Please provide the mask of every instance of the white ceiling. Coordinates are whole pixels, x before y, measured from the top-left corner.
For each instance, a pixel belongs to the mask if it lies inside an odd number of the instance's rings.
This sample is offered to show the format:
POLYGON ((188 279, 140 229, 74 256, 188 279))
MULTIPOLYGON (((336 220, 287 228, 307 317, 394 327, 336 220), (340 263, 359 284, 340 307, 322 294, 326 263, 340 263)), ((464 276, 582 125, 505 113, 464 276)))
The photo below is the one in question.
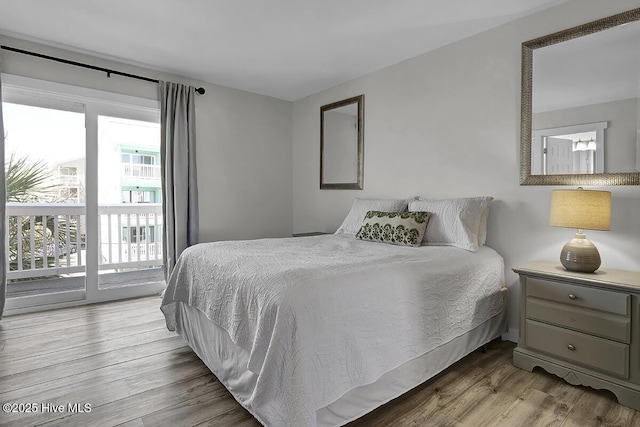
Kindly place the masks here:
POLYGON ((567 0, 238 0, 55 0, 0 0, 0 33, 173 73, 213 83, 288 100, 295 100, 546 8, 562 3, 567 0))

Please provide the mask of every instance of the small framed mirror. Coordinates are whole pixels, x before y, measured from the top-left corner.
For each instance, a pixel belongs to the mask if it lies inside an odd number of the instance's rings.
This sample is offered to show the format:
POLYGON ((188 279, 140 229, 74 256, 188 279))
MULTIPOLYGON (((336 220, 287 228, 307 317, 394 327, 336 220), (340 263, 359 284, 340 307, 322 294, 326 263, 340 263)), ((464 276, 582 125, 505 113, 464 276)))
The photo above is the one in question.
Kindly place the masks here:
POLYGON ((364 94, 354 97, 322 106, 320 110, 321 114, 320 145, 320 189, 363 189, 364 163, 363 149, 364 143, 364 94))

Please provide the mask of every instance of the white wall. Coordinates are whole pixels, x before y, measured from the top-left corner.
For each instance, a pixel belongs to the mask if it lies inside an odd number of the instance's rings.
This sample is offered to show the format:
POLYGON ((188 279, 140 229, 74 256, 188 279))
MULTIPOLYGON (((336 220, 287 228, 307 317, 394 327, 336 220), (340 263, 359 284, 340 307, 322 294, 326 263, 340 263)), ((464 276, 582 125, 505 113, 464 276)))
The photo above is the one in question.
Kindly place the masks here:
MULTIPOLYGON (((206 87, 206 95, 196 97, 197 133, 197 164, 199 187, 200 241, 206 241, 233 239, 290 236, 292 229, 292 215, 291 102, 188 79, 173 75, 7 37, 0 36, 1 44, 149 77, 206 87)), ((157 100, 156 84, 115 76, 108 78, 102 73, 35 58, 4 50, 0 52, 2 72, 157 100)))
MULTIPOLYGON (((637 7, 636 0, 609 2, 593 0, 576 0, 381 70, 295 102, 293 108, 293 225, 295 232, 334 231, 346 215, 355 197, 407 197, 417 195, 434 198, 482 195, 493 195, 496 199, 491 206, 487 244, 505 257, 507 284, 510 290, 510 328, 517 328, 517 277, 510 268, 532 260, 557 260, 562 246, 573 236, 574 230, 548 227, 548 212, 552 187, 519 185, 520 81, 521 42, 637 7), (364 190, 319 190, 319 106, 365 93, 364 190)), ((640 270, 640 221, 636 218, 640 208, 640 187, 610 187, 612 194, 612 224, 610 232, 587 232, 601 252, 604 267, 640 270)))

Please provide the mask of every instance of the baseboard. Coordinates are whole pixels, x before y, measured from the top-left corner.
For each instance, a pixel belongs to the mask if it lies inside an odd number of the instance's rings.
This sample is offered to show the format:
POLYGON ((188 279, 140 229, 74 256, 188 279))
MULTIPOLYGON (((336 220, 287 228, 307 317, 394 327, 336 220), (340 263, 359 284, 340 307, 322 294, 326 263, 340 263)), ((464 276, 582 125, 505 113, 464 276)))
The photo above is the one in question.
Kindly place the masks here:
POLYGON ((504 340, 511 341, 517 344, 519 341, 519 330, 516 328, 510 328, 506 333, 502 334, 501 338, 504 340))

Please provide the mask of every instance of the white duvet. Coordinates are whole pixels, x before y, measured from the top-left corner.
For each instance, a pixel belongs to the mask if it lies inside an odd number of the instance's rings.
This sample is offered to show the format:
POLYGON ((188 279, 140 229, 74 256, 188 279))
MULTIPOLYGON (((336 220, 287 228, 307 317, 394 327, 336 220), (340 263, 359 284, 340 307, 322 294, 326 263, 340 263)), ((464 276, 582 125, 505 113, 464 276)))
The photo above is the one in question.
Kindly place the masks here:
POLYGON ((209 319, 228 332, 233 341, 249 353, 248 369, 258 376, 254 392, 249 401, 241 402, 264 424, 275 426, 316 426, 316 411, 335 401, 348 391, 375 381, 383 374, 461 335, 502 311, 502 298, 499 291, 505 281, 503 259, 492 249, 483 247, 475 253, 452 247, 401 247, 355 239, 353 235, 340 234, 312 237, 207 243, 188 248, 180 257, 169 282, 161 307, 170 330, 176 329, 175 302, 182 301, 198 309, 209 319))

